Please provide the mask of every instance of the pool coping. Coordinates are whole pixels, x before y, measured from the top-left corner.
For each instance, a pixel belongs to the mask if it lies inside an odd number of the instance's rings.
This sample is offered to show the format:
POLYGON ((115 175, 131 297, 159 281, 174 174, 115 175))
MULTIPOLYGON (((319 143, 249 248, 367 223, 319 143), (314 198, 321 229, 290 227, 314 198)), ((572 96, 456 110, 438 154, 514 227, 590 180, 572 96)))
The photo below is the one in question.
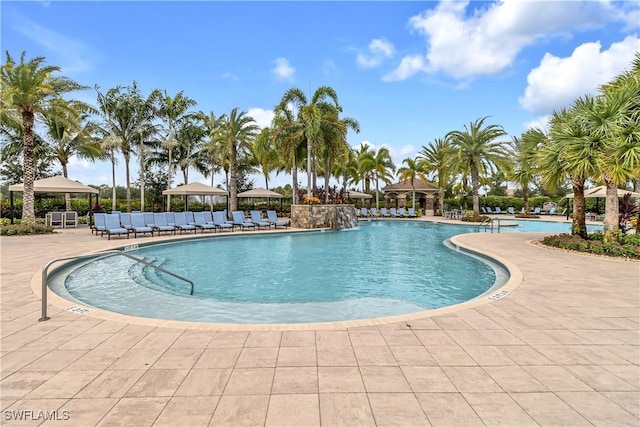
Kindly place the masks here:
MULTIPOLYGON (((463 233, 448 238, 455 247, 490 260, 503 266, 509 274, 508 280, 501 286, 497 287, 493 286, 486 292, 468 301, 435 309, 384 317, 326 322, 292 323, 232 323, 198 322, 162 319, 133 316, 109 311, 65 299, 49 289, 47 294, 48 304, 66 310, 80 312, 84 315, 104 320, 109 320, 147 326, 202 330, 248 331, 252 330, 267 331, 300 330, 334 330, 358 327, 375 326, 410 321, 453 313, 493 302, 506 296, 514 290, 522 283, 523 274, 516 264, 494 253, 487 251, 479 251, 459 242, 459 236, 476 233, 463 233)), ((256 235, 309 232, 327 232, 327 229, 287 229, 275 231, 255 231, 248 235, 256 235)), ((33 293, 42 300, 42 269, 33 275, 30 280, 30 286, 33 293)), ((229 235, 228 234, 208 234, 180 236, 169 236, 161 242, 202 238, 212 238, 229 235)), ((115 244, 94 253, 127 247, 132 245, 122 245, 120 240, 115 244)), ((58 269, 78 261, 71 260, 58 264, 54 269, 58 269)), ((82 255, 86 253, 70 255, 82 255)), ((429 221, 435 223, 441 222, 429 221)))

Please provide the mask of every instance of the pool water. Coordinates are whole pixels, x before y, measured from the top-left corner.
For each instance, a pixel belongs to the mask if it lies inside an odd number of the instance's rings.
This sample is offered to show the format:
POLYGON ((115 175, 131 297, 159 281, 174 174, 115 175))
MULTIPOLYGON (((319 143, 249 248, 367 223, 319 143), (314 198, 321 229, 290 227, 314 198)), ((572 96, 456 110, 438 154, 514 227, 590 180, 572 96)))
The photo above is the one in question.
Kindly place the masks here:
POLYGON ((455 226, 413 221, 374 221, 365 223, 357 229, 335 232, 286 233, 258 236, 234 235, 195 239, 146 246, 129 252, 195 282, 195 293, 190 297, 188 284, 123 257, 112 256, 75 267, 52 288, 83 303, 108 310, 137 316, 192 321, 250 323, 286 323, 334 321, 378 317, 422 311, 464 302, 485 293, 499 280, 504 283, 508 277, 502 268, 485 260, 446 247, 443 242, 453 235, 477 231, 477 226, 455 226))
MULTIPOLYGON (((518 225, 512 226, 501 227, 501 232, 511 232, 515 231, 520 232, 549 232, 550 234, 557 233, 571 233, 571 222, 546 221, 536 220, 518 220, 504 219, 504 223, 514 223, 518 225)), ((602 225, 587 225, 587 231, 590 233, 598 230, 602 230, 602 225)))

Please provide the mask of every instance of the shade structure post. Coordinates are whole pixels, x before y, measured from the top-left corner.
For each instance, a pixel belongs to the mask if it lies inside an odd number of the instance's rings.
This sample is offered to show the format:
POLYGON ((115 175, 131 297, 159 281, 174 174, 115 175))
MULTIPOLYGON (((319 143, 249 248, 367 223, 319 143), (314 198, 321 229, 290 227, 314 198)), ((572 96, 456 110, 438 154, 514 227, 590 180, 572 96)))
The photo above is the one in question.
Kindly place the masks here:
POLYGON ((14 224, 14 204, 13 191, 11 191, 9 192, 10 196, 10 220, 11 224, 14 224))

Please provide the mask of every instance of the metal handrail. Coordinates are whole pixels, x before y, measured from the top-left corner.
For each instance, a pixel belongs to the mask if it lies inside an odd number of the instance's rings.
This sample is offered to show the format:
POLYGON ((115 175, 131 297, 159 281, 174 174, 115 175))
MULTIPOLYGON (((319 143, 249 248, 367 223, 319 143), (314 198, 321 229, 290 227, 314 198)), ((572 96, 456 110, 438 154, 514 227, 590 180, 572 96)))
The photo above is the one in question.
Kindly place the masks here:
POLYGON ((478 224, 478 232, 480 232, 481 228, 484 227, 484 229, 485 233, 487 229, 491 230, 491 233, 493 233, 494 227, 494 222, 497 222, 497 226, 496 228, 498 233, 500 233, 500 218, 494 217, 490 217, 478 224))
POLYGON ((194 291, 194 284, 192 281, 145 260, 122 251, 114 250, 110 250, 89 254, 72 256, 68 256, 56 258, 48 262, 42 269, 42 316, 38 321, 45 321, 50 319, 47 315, 47 293, 48 269, 55 263, 66 260, 91 258, 96 257, 112 255, 121 255, 153 268, 167 274, 184 281, 190 284, 190 295, 193 295, 194 291))

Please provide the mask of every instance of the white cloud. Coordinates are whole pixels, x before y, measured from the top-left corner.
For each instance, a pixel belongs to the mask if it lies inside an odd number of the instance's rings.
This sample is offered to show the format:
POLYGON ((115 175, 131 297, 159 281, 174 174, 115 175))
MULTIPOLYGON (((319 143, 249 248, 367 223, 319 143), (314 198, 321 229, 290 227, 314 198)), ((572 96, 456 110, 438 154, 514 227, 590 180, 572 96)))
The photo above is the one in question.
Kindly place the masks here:
POLYGON ((367 55, 359 53, 356 58, 358 65, 364 68, 374 68, 380 65, 385 59, 393 57, 395 50, 394 45, 385 39, 381 38, 382 39, 373 39, 368 46, 369 54, 367 55))
POLYGON ((293 81, 294 76, 295 72, 295 68, 291 67, 289 60, 285 58, 278 58, 273 62, 277 65, 270 71, 280 80, 293 81))
POLYGON ((271 110, 263 110, 265 109, 255 107, 248 110, 247 114, 254 119, 256 123, 261 129, 267 127, 271 126, 272 121, 274 117, 274 112, 271 110))
POLYGON ((585 43, 577 47, 569 57, 561 58, 548 53, 543 58, 539 66, 531 71, 527 78, 528 85, 523 96, 518 99, 522 107, 531 112, 538 114, 547 114, 553 110, 568 106, 577 98, 588 93, 594 94, 600 85, 604 84, 621 72, 629 67, 636 51, 640 50, 640 40, 636 35, 626 37, 622 42, 612 43, 608 50, 601 50, 601 42, 585 43))
POLYGON ((36 23, 20 15, 14 15, 11 20, 13 29, 27 38, 51 52, 51 55, 47 55, 51 61, 50 64, 54 63, 60 67, 62 72, 66 75, 71 75, 88 71, 93 68, 93 63, 99 61, 102 55, 81 41, 72 39, 64 35, 36 23))
POLYGON ((230 72, 226 72, 221 75, 222 80, 223 79, 233 81, 238 81, 239 79, 240 78, 236 75, 230 72))
POLYGON ((574 31, 600 27, 610 22, 626 22, 629 16, 637 14, 638 6, 616 5, 606 1, 581 2, 567 1, 548 2, 509 0, 502 0, 487 6, 480 6, 471 12, 467 10, 469 5, 479 3, 442 1, 433 9, 412 17, 409 21, 410 29, 424 36, 427 43, 427 54, 411 54, 403 58, 398 68, 387 76, 386 81, 407 79, 419 71, 433 73, 441 72, 458 79, 499 73, 510 67, 522 49, 546 38, 560 36, 567 37, 574 31), (419 63, 415 57, 422 57, 424 65, 419 63))
POLYGON ((531 129, 538 128, 545 132, 549 131, 549 121, 551 117, 551 115, 545 115, 534 118, 533 120, 532 120, 528 122, 524 125, 525 130, 531 129))

